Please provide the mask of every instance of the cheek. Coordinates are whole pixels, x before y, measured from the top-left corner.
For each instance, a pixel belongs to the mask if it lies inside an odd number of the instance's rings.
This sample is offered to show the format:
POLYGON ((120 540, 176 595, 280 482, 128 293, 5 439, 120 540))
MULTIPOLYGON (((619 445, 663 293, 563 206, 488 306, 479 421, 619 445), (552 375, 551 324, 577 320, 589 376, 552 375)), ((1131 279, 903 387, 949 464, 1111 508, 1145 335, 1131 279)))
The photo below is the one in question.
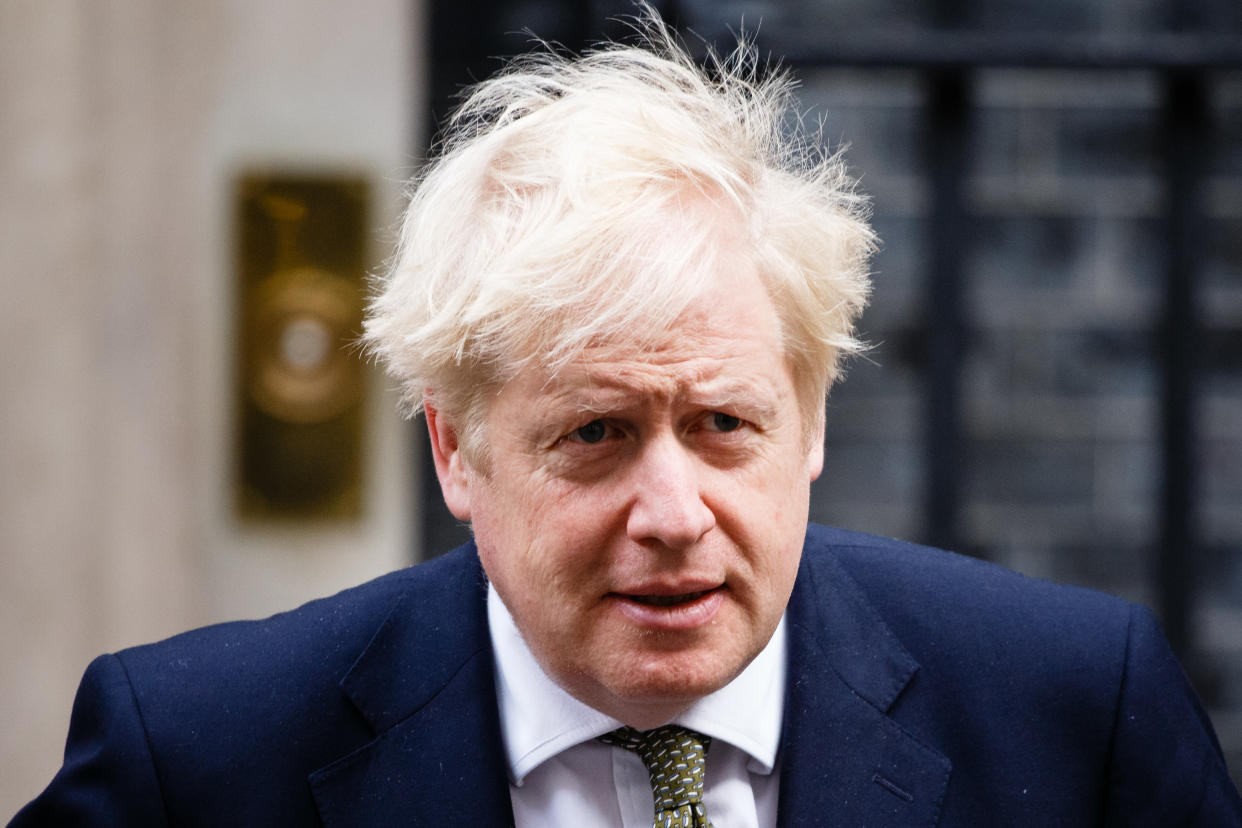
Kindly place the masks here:
POLYGON ((523 516, 528 513, 523 502, 506 489, 483 481, 472 490, 472 518, 471 525, 481 562, 489 579, 496 587, 508 605, 512 608, 511 597, 524 594, 529 590, 521 581, 529 569, 528 561, 531 545, 530 528, 523 516))
POLYGON ((804 473, 803 457, 796 457, 778 467, 767 469, 765 473, 732 481, 727 494, 718 504, 718 522, 743 551, 743 565, 748 576, 743 581, 753 586, 752 598, 758 611, 767 614, 774 603, 783 608, 795 578, 803 545, 809 509, 809 482, 804 473))
POLYGON ((553 597, 561 608, 574 594, 590 592, 594 576, 602 570, 601 563, 594 551, 606 547, 599 539, 604 521, 599 506, 580 488, 571 492, 543 481, 537 482, 527 480, 526 485, 498 489, 490 487, 486 498, 477 509, 473 526, 481 560, 488 575, 510 607, 547 605, 553 597))
POLYGON ((735 524, 737 530, 761 542, 764 537, 781 536, 790 531, 795 531, 800 537, 804 530, 809 510, 810 480, 806 473, 805 456, 796 455, 754 469, 743 475, 722 475, 716 484, 716 503, 720 511, 729 513, 725 519, 735 524))

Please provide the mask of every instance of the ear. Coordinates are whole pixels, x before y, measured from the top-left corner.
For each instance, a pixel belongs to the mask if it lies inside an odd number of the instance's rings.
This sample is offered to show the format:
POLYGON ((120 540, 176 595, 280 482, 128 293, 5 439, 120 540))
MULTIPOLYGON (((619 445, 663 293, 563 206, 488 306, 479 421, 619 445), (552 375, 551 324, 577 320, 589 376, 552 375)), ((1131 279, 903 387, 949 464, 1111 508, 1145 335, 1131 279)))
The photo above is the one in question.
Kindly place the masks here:
POLYGON ((807 466, 810 481, 816 480, 823 471, 825 451, 824 447, 826 414, 822 413, 819 417, 808 447, 807 466))
POLYGON ((432 454, 444 501, 452 514, 461 521, 471 520, 470 495, 470 485, 471 471, 467 466, 459 448, 457 432, 454 426, 431 402, 424 398, 424 412, 428 427, 432 454))

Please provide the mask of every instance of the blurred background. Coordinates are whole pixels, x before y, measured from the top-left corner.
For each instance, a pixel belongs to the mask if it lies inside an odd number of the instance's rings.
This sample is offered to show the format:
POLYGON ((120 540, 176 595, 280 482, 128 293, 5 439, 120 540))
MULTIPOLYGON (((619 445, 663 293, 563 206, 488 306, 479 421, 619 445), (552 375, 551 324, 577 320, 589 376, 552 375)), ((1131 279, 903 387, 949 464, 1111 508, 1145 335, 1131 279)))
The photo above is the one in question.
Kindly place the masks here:
MULTIPOLYGON (((92 656, 225 618, 266 615, 448 549, 463 534, 439 504, 418 427, 398 420, 393 389, 347 345, 356 332, 367 274, 384 268, 405 185, 457 90, 530 45, 525 29, 574 49, 626 29, 614 19, 634 9, 624 0, 353 0, 182 1, 0 0, 0 365, 0 817, 35 795, 57 769, 76 682, 92 656)), ((1210 710, 1236 778, 1242 775, 1242 10, 1234 0, 683 0, 655 4, 696 49, 729 47, 740 28, 756 33, 760 52, 796 69, 803 102, 870 193, 883 246, 875 261, 876 294, 862 325, 874 348, 829 398, 827 470, 813 491, 814 520, 943 545, 1039 576, 1101 589, 1154 607, 1210 710)))

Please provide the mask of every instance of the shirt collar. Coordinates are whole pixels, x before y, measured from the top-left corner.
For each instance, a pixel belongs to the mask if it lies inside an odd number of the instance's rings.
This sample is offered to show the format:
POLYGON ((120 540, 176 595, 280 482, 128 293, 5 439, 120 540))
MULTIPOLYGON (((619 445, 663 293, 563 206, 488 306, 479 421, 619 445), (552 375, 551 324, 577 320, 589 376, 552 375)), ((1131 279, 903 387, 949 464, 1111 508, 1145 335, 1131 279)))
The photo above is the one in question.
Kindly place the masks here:
MULTIPOLYGON (((617 728, 622 723, 575 699, 541 669, 493 586, 489 585, 487 606, 489 628, 496 660, 496 681, 503 740, 512 783, 520 786, 529 772, 558 753, 617 728)), ((697 701, 674 722, 736 746, 750 755, 749 770, 767 775, 774 768, 782 720, 786 671, 785 617, 766 646, 734 680, 720 690, 697 701)))

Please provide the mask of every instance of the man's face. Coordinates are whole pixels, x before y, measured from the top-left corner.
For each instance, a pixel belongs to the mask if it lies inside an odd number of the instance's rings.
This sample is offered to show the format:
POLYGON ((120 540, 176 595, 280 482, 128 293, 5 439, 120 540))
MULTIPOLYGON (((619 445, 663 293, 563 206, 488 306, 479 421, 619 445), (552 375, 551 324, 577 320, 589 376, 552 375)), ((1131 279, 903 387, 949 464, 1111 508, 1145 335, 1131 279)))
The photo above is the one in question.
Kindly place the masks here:
POLYGON ((582 701, 635 727, 655 727, 734 678, 767 643, 784 611, 797 572, 808 511, 809 485, 822 467, 822 439, 808 439, 791 372, 781 350, 779 319, 752 265, 740 264, 691 306, 655 349, 622 352, 603 348, 589 350, 553 377, 533 367, 518 374, 490 402, 485 425, 491 464, 486 474, 455 456, 455 437, 433 409, 428 412, 446 499, 458 517, 471 520, 483 566, 538 661, 552 678, 582 701))

